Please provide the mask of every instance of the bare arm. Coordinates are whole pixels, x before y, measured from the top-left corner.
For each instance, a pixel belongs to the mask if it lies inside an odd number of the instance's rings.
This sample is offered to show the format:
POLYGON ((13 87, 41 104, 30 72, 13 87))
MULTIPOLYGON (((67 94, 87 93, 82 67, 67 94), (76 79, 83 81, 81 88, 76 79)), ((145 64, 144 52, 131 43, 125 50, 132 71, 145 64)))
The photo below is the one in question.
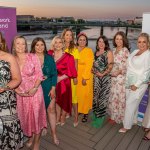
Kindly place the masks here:
POLYGON ((21 81, 21 77, 19 68, 18 64, 16 60, 13 55, 8 54, 8 60, 10 64, 11 78, 10 82, 7 83, 9 84, 6 84, 4 88, 0 90, 0 93, 6 90, 9 90, 14 89, 19 85, 21 81))

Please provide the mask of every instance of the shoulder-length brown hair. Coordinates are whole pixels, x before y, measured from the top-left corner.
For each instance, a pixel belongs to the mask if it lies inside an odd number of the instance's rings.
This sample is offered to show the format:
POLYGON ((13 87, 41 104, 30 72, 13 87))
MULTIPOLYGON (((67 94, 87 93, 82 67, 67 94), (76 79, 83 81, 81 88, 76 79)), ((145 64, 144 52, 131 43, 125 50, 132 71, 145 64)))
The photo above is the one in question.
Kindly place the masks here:
POLYGON ((110 50, 109 43, 107 37, 103 35, 99 36, 96 42, 96 52, 99 51, 98 44, 99 40, 102 39, 103 39, 103 40, 105 44, 105 49, 103 50, 107 51, 110 50))
POLYGON ((67 28, 65 29, 64 29, 61 36, 65 43, 65 39, 64 38, 67 31, 70 31, 72 34, 72 42, 71 40, 68 48, 70 54, 76 46, 75 42, 73 41, 75 40, 73 31, 71 30, 73 29, 67 28))
POLYGON ((46 44, 43 38, 39 37, 38 37, 33 40, 31 45, 31 49, 30 53, 36 53, 35 48, 36 43, 37 45, 37 42, 41 41, 44 45, 44 53, 45 55, 47 53, 47 49, 46 44))
POLYGON ((15 46, 16 39, 24 39, 25 43, 25 53, 29 52, 28 51, 27 41, 24 36, 23 36, 18 35, 14 37, 12 44, 12 46, 11 50, 14 55, 16 55, 16 51, 15 46))
POLYGON ((127 37, 123 31, 118 31, 115 35, 113 39, 113 45, 116 49, 117 45, 115 41, 117 35, 120 35, 122 37, 123 43, 123 47, 125 47, 129 50, 130 50, 129 43, 127 37))
POLYGON ((8 52, 8 49, 5 38, 3 36, 2 32, 0 32, 0 50, 5 51, 3 52, 8 52))

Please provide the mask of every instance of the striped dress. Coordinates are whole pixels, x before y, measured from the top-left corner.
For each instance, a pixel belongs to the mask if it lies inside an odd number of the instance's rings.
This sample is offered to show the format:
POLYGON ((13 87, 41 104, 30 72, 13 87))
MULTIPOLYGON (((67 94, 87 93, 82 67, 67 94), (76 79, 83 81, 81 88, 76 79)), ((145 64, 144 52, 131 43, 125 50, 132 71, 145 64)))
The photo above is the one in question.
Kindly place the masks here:
MULTIPOLYGON (((110 93, 110 86, 111 80, 110 75, 105 75, 105 76, 101 78, 95 75, 94 76, 94 88, 93 105, 93 112, 96 118, 104 117, 106 114, 106 109, 110 93)), ((95 61, 93 65, 94 71, 98 71, 98 72, 102 73, 107 69, 108 65, 108 59, 107 55, 108 51, 105 51, 104 53, 98 56, 95 55, 95 61)))

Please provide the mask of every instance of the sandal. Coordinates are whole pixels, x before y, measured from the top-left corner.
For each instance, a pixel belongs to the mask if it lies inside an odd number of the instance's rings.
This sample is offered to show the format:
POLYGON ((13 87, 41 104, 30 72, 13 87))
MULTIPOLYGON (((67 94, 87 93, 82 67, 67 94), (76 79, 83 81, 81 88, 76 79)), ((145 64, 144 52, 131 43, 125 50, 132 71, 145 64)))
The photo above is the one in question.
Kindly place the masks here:
POLYGON ((145 127, 142 128, 144 132, 149 132, 150 130, 149 128, 143 128, 145 127))
POLYGON ((145 135, 142 139, 146 141, 149 141, 150 139, 146 136, 145 135))
POLYGON ((83 123, 87 122, 88 118, 88 114, 84 114, 82 120, 83 123))

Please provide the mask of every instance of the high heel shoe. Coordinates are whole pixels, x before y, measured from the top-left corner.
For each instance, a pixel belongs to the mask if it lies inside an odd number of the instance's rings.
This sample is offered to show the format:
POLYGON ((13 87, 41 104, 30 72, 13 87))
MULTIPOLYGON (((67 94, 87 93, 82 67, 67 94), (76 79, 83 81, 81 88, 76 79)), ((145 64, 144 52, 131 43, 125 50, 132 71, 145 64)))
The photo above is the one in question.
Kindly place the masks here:
POLYGON ((77 127, 79 123, 80 122, 74 122, 73 125, 75 127, 77 127))
POLYGON ((25 143, 25 145, 27 148, 31 148, 32 144, 32 142, 29 142, 29 141, 25 143))
POLYGON ((60 144, 59 140, 55 135, 55 139, 54 137, 52 138, 55 145, 58 146, 60 144))

